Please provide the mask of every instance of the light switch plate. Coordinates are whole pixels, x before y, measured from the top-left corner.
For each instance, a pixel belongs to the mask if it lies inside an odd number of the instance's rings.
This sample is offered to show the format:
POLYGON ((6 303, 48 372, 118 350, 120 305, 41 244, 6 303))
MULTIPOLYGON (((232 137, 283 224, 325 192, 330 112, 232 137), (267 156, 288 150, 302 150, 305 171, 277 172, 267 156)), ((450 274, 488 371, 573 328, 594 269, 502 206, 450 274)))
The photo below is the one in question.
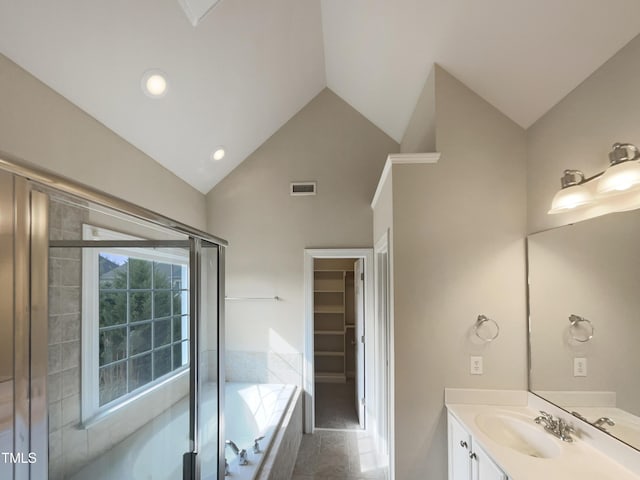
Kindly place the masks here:
POLYGON ((473 375, 482 375, 483 373, 483 357, 481 356, 471 356, 470 359, 470 374, 473 375))
POLYGON ((586 377, 587 375, 587 359, 584 357, 575 357, 574 360, 574 377, 586 377))

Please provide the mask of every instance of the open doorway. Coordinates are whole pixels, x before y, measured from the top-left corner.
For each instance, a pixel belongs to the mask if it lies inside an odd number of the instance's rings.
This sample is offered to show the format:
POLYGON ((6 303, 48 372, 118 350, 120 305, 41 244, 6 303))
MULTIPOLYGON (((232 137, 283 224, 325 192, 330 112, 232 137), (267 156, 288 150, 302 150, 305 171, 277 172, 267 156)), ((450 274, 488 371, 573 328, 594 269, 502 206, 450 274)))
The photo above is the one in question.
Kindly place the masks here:
POLYGON ((367 425, 367 398, 374 394, 366 379, 373 364, 367 343, 373 317, 373 249, 337 249, 333 250, 305 250, 305 297, 306 301, 305 350, 305 432, 312 433, 315 428, 339 429, 344 430, 365 429, 367 425))
POLYGON ((362 334, 355 335, 364 330, 364 279, 363 260, 358 258, 315 258, 314 263, 313 291, 314 295, 314 356, 315 424, 316 428, 348 429, 359 429, 364 428, 365 413, 362 398, 364 391, 364 358, 362 334))

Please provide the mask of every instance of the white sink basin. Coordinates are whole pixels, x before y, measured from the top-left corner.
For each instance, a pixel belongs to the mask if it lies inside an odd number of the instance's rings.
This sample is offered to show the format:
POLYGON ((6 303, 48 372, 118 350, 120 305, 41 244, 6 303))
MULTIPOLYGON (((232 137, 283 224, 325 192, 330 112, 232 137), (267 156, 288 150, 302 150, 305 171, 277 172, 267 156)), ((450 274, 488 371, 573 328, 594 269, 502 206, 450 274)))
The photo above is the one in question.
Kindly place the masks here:
POLYGON ((553 458, 561 454, 561 448, 556 440, 548 433, 544 431, 543 426, 535 424, 532 419, 512 413, 489 413, 477 415, 475 421, 480 430, 492 440, 500 445, 505 446, 527 456, 539 458, 553 458))

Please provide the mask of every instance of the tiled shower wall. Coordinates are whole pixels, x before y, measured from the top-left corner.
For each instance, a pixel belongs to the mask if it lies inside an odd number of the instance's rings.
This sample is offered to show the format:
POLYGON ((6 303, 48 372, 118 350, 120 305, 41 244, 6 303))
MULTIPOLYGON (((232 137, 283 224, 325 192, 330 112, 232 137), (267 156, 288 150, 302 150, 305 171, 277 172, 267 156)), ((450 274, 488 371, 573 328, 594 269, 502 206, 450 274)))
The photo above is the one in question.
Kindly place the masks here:
MULTIPOLYGON (((49 455, 50 459, 49 480, 64 479, 64 471, 73 471, 83 464, 88 452, 86 430, 79 428, 80 418, 80 352, 81 318, 81 249, 63 248, 50 249, 49 268, 49 328, 48 389, 49 411, 49 455)), ((63 204, 52 198, 49 219, 51 240, 82 239, 82 224, 85 220, 86 211, 81 208, 63 204)))

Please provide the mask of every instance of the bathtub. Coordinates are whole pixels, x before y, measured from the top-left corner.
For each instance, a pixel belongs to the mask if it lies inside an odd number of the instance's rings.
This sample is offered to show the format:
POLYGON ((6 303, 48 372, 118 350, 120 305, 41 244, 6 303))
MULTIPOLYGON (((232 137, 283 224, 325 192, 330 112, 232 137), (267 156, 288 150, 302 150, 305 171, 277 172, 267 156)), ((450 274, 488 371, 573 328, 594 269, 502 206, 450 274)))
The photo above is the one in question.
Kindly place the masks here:
POLYGON ((229 383, 225 391, 225 438, 236 443, 239 448, 248 450, 249 465, 239 465, 239 460, 230 448, 226 447, 226 457, 229 463, 229 470, 234 480, 252 480, 260 478, 267 478, 263 471, 263 460, 271 454, 276 455, 276 451, 271 452, 273 444, 282 425, 295 393, 296 387, 292 385, 236 383, 229 383), (264 437, 259 443, 261 452, 255 454, 253 450, 254 440, 260 437, 264 437))
MULTIPOLYGON (((227 383, 225 390, 225 438, 234 441, 239 447, 247 450, 250 464, 242 467, 229 446, 225 450, 233 480, 267 479, 273 463, 272 457, 278 454, 278 447, 287 428, 287 422, 293 415, 293 410, 300 402, 300 393, 295 385, 227 383), (253 453, 254 439, 264 436, 260 443, 261 453, 253 453)), ((185 397, 111 449, 101 455, 69 478, 73 480, 175 480, 182 477, 182 456, 188 444, 188 398, 185 397)), ((215 384, 204 384, 200 414, 202 433, 199 457, 201 464, 202 479, 207 480, 216 479, 217 401, 215 384)))

